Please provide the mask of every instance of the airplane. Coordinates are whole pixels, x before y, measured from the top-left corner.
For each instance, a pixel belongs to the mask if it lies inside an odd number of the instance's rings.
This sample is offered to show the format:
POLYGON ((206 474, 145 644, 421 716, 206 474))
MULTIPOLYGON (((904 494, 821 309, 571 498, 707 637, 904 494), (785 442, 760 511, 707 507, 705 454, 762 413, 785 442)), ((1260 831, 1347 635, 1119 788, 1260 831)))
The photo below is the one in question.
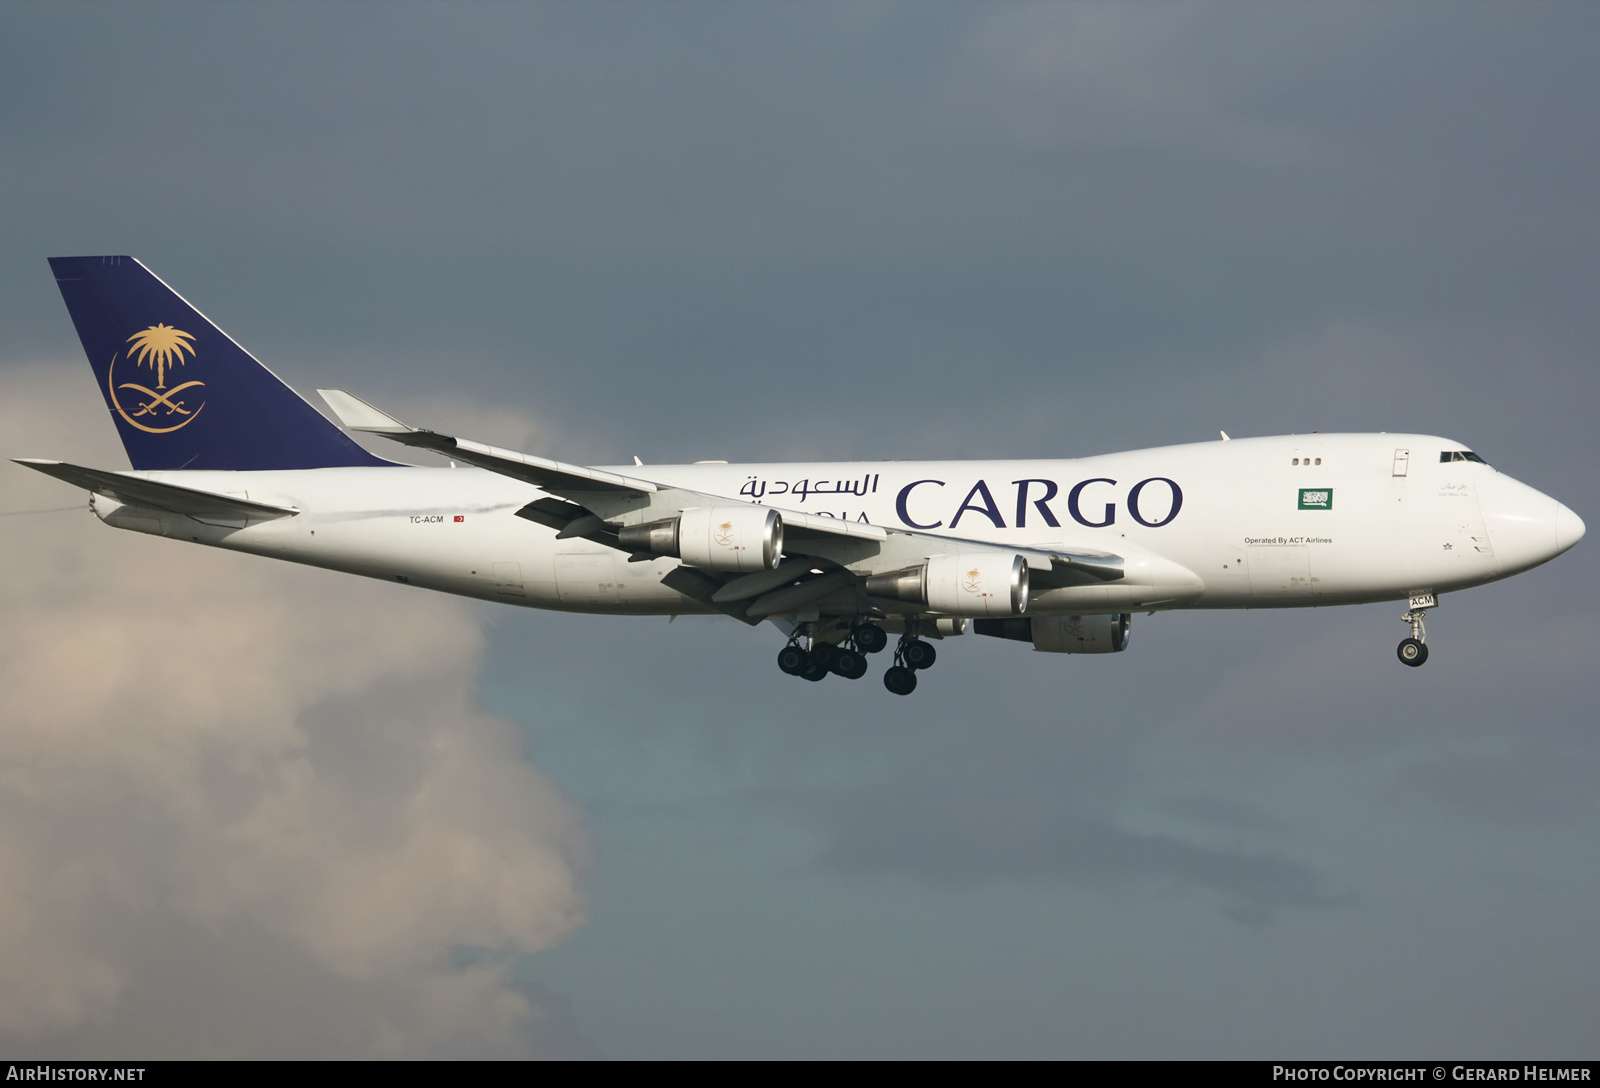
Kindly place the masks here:
POLYGON ((778 668, 809 681, 862 677, 872 656, 899 636, 882 680, 892 694, 910 695, 946 639, 970 633, 1027 643, 1046 653, 1104 654, 1128 649, 1132 614, 1182 609, 1280 608, 1406 601, 1399 661, 1416 668, 1429 658, 1424 620, 1441 595, 1505 578, 1547 562, 1581 540, 1585 523, 1565 505, 1498 471, 1457 440, 1418 434, 1319 434, 1229 439, 1065 460, 925 461, 582 466, 409 426, 344 390, 318 390, 342 428, 443 455, 449 467, 406 465, 371 454, 131 256, 52 257, 49 262, 133 469, 121 472, 33 458, 16 462, 88 491, 90 510, 109 526, 471 597, 543 609, 631 615, 720 614, 754 626, 770 620, 784 636, 778 668))

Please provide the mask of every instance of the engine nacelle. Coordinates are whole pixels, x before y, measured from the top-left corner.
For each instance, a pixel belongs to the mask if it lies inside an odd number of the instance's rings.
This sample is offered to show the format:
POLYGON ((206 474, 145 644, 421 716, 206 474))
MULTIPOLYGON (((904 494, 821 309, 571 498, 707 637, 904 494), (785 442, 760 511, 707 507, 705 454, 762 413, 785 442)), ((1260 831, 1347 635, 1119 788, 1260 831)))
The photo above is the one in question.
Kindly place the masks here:
POLYGON ((750 572, 776 568, 783 551, 783 522, 777 510, 755 505, 688 509, 675 517, 621 529, 618 534, 620 543, 637 551, 682 558, 686 565, 711 570, 750 572))
POLYGON ((1014 619, 976 620, 975 627, 976 634, 1031 642, 1037 651, 1059 653, 1111 653, 1125 650, 1130 640, 1131 614, 1110 615, 1042 616, 1014 619))
POLYGON ((1018 615, 1026 609, 1029 590, 1029 573, 1026 561, 1019 555, 999 551, 936 556, 919 568, 870 577, 865 584, 868 595, 926 605, 931 610, 953 616, 985 617, 1018 615))

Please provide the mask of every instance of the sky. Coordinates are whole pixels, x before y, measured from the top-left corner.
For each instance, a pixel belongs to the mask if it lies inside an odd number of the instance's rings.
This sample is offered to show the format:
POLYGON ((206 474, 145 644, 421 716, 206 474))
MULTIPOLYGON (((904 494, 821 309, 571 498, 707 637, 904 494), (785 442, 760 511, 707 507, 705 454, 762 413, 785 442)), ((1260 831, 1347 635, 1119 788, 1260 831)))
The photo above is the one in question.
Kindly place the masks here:
MULTIPOLYGON (((589 618, 482 604, 109 530, 59 483, 0 468, 0 1049, 42 1057, 1061 1058, 1593 1058, 1600 1007, 1598 570, 1589 541, 1542 569, 1447 598, 1429 617, 1429 665, 1405 670, 1394 658, 1402 607, 1136 615, 1128 653, 1078 659, 984 638, 950 643, 910 700, 868 683, 797 684, 773 666, 781 635, 715 618, 589 618)), ((1600 393, 1600 135, 1599 11, 1589 4, 1303 3, 59 3, 0 5, 0 453, 126 467, 44 258, 132 253, 299 390, 342 386, 414 423, 578 462, 1074 456, 1263 433, 1389 430, 1444 434, 1595 522, 1600 498, 1590 432, 1600 393)))

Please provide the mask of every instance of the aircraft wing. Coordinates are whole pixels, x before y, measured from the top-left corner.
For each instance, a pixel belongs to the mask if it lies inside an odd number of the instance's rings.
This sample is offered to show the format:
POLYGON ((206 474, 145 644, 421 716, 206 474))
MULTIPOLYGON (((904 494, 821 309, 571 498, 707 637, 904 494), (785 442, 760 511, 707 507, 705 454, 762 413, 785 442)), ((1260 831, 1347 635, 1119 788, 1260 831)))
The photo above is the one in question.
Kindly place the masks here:
POLYGON ((211 492, 160 482, 123 473, 89 468, 52 460, 32 459, 13 459, 17 463, 86 490, 109 497, 125 504, 152 508, 204 520, 225 519, 263 520, 293 516, 299 513, 298 509, 255 501, 236 496, 211 492))
MULTIPOLYGON (((381 435, 406 445, 427 449, 467 464, 519 479, 554 495, 561 496, 605 519, 610 512, 593 509, 658 505, 640 501, 652 495, 676 492, 676 497, 663 504, 684 507, 703 505, 746 505, 745 500, 712 495, 601 470, 522 453, 408 426, 343 390, 318 390, 344 425, 352 430, 381 435)), ((815 536, 881 541, 889 534, 881 527, 863 523, 851 523, 807 513, 780 508, 788 541, 791 537, 798 543, 815 536)), ((554 524, 537 516, 529 518, 547 524, 554 524)))
MULTIPOLYGON (((773 505, 783 518, 785 554, 795 557, 773 570, 734 579, 684 568, 669 574, 669 586, 739 618, 788 609, 869 575, 911 566, 954 550, 978 552, 1000 551, 1022 555, 1041 587, 1075 585, 1123 578, 1122 556, 1052 547, 1019 547, 835 519, 773 505), (757 594, 762 593, 752 605, 735 609, 730 604, 730 590, 742 598, 757 594)), ((530 455, 409 426, 343 390, 318 390, 348 429, 379 435, 529 483, 552 496, 531 501, 517 515, 556 530, 561 538, 582 537, 626 551, 617 534, 617 522, 668 516, 693 507, 748 505, 744 499, 708 494, 645 479, 530 455)))

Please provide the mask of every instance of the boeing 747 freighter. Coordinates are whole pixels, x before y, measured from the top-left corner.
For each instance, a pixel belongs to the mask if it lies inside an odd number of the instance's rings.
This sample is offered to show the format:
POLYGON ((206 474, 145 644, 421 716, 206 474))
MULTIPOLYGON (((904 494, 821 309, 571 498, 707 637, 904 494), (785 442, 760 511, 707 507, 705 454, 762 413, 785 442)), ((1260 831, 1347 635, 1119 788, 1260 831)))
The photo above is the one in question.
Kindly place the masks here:
POLYGON ((404 424, 345 390, 319 391, 343 427, 445 455, 452 467, 409 466, 371 455, 131 256, 52 258, 51 266, 133 469, 121 472, 33 458, 18 462, 88 491, 94 515, 114 527, 532 608, 619 614, 717 613, 751 625, 771 620, 784 634, 777 666, 803 679, 860 678, 896 635, 885 687, 909 695, 947 638, 968 633, 1025 642, 1041 652, 1098 654, 1126 650, 1133 613, 1183 609, 1280 608, 1405 601, 1399 660, 1418 667, 1429 658, 1424 619, 1442 595, 1505 578, 1550 561, 1583 538, 1584 522, 1561 503, 1493 468, 1461 441, 1419 434, 1319 434, 1215 441, 1065 460, 583 466, 524 454, 404 424))

